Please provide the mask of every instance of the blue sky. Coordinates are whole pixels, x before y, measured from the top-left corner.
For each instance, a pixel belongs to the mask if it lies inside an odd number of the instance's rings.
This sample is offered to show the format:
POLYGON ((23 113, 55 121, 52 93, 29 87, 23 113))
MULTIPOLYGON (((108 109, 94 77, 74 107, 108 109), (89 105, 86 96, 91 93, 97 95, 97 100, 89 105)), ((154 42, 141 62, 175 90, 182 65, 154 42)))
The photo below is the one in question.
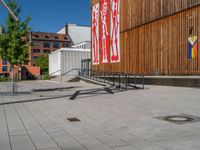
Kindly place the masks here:
MULTIPOLYGON (((30 25, 33 31, 56 32, 62 28, 67 23, 76 23, 76 24, 89 26, 90 24, 90 0, 17 0, 19 5, 22 7, 22 12, 21 16, 24 17, 28 15, 30 15, 32 19, 30 23, 30 25)), ((3 6, 0 6, 0 23, 1 25, 4 21, 7 15, 7 13, 3 6)))

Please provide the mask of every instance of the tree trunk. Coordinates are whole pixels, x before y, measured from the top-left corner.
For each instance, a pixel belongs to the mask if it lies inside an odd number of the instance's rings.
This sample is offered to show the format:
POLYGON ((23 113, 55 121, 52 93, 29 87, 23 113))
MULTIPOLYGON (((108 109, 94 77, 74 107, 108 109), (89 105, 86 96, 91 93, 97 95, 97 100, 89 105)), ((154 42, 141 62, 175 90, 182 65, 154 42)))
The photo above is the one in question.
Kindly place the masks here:
POLYGON ((20 80, 21 80, 21 75, 22 77, 21 73, 21 69, 22 69, 21 65, 18 66, 17 75, 17 79, 20 80))
POLYGON ((15 92, 14 87, 15 89, 14 84, 14 65, 12 65, 12 73, 11 86, 11 95, 14 95, 15 92))

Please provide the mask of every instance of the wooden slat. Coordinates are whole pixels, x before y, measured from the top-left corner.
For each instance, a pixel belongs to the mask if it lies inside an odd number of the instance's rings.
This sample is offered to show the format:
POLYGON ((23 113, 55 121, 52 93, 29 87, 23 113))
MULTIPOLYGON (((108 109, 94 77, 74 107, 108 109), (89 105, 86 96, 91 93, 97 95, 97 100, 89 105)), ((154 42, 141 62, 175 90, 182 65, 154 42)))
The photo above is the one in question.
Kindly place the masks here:
MULTIPOLYGON (((200 41, 200 6, 194 7, 193 6, 200 4, 200 0, 121 0, 121 4, 120 6, 121 10, 120 14, 121 16, 121 20, 120 24, 121 32, 120 36, 121 62, 119 63, 95 66, 92 68, 98 68, 101 70, 117 72, 126 72, 150 75, 200 75, 200 42, 198 42, 198 55, 197 59, 193 60, 189 60, 187 57, 188 49, 188 37, 198 35, 198 41, 200 41), (189 32, 192 27, 193 29, 190 36, 189 32)), ((95 4, 99 0, 93 0, 91 4, 95 4)))

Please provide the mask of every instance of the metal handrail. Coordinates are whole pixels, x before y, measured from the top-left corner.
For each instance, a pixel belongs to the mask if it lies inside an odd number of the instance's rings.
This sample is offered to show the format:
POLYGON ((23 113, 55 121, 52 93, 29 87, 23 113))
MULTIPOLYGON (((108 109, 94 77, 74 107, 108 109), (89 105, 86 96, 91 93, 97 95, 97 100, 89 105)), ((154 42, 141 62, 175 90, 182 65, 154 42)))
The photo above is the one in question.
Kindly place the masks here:
POLYGON ((99 70, 89 69, 84 69, 74 68, 60 75, 62 81, 62 77, 72 72, 73 71, 79 71, 81 72, 77 75, 75 76, 81 76, 92 79, 93 80, 100 82, 109 84, 117 87, 122 88, 122 85, 126 86, 123 88, 127 89, 127 87, 130 87, 139 88, 138 86, 137 77, 141 77, 142 79, 142 83, 141 81, 142 87, 143 90, 144 88, 144 75, 130 73, 116 72, 107 72, 99 70), (130 78, 131 78, 134 77, 134 85, 130 83, 130 78), (107 79, 110 77, 112 77, 112 80, 110 81, 107 79))
POLYGON ((51 76, 56 73, 62 70, 58 70, 54 72, 49 75, 50 76, 51 76))
POLYGON ((68 74, 72 72, 73 71, 81 71, 81 69, 77 68, 73 68, 75 69, 72 69, 60 75, 61 76, 67 75, 68 74))
MULTIPOLYGON (((137 85, 138 85, 137 81, 137 77, 141 77, 142 79, 142 89, 144 89, 144 75, 130 73, 116 72, 107 72, 99 70, 91 70, 91 75, 94 79, 95 80, 100 81, 98 82, 103 82, 105 83, 106 81, 106 77, 112 77, 112 84, 113 86, 121 87, 123 85, 121 84, 125 84, 125 85, 126 90, 128 86, 129 86, 133 87, 138 88, 137 85), (134 85, 135 86, 131 85, 130 81, 130 77, 134 76, 132 77, 134 77, 134 85), (123 83, 122 80, 122 79, 126 81, 123 83)), ((109 83, 111 84, 110 82, 106 82, 109 83)))

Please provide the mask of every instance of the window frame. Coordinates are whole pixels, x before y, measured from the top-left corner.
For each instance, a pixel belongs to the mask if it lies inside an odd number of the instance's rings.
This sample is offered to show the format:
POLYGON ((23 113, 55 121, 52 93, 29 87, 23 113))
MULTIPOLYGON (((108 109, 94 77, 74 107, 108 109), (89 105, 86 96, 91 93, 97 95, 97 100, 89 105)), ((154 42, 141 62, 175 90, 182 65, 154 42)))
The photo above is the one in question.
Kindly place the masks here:
POLYGON ((2 72, 8 72, 8 66, 2 66, 2 72), (5 70, 3 69, 6 68, 5 70))
POLYGON ((58 42, 53 42, 53 48, 60 48, 60 43, 58 42), (56 47, 55 44, 58 44, 56 47))
POLYGON ((51 43, 50 42, 47 42, 47 41, 43 42, 43 48, 50 48, 51 47, 51 43), (47 44, 48 46, 46 46, 47 44), (48 43, 48 44, 47 43, 48 43))
POLYGON ((43 49, 43 54, 50 54, 52 52, 48 49, 43 49), (48 53, 46 52, 44 51, 48 51, 48 53))
POLYGON ((40 57, 38 56, 34 56, 31 58, 35 61, 40 57))
POLYGON ((39 49, 33 49, 32 52, 35 53, 41 53, 41 50, 39 49))

